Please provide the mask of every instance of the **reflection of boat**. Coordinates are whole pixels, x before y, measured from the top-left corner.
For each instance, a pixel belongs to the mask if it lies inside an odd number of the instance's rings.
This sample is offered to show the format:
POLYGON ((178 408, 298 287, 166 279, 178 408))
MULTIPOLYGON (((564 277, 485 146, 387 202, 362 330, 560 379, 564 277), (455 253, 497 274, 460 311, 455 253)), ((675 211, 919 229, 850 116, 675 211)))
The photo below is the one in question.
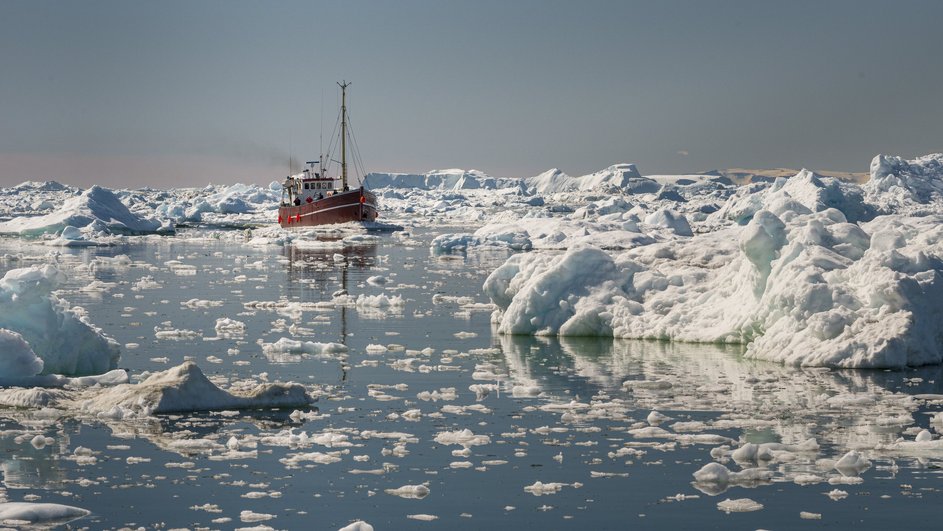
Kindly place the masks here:
MULTIPOLYGON (((278 222, 283 228, 302 227, 338 223, 366 221, 375 221, 377 217, 377 205, 376 196, 362 185, 358 188, 351 189, 348 183, 347 152, 347 143, 349 136, 346 103, 346 89, 349 83, 339 83, 342 90, 342 102, 340 114, 340 124, 339 145, 341 153, 341 188, 336 187, 337 179, 328 175, 325 166, 324 155, 316 161, 307 162, 307 167, 301 174, 289 176, 283 184, 283 197, 278 213, 278 222)), ((332 160, 329 147, 327 161, 332 160)))
MULTIPOLYGON (((332 300, 334 295, 347 292, 348 284, 348 271, 351 267, 362 274, 376 258, 377 250, 375 245, 365 245, 343 248, 344 260, 338 261, 333 258, 339 249, 328 245, 321 249, 303 249, 293 245, 284 247, 283 253, 286 258, 287 271, 286 294, 289 299, 297 297, 305 301, 327 302, 332 300), (338 268, 340 272, 339 287, 336 283, 338 268), (324 266, 330 264, 329 268, 324 266)), ((347 305, 339 305, 341 331, 338 342, 346 345, 347 329, 347 305)))

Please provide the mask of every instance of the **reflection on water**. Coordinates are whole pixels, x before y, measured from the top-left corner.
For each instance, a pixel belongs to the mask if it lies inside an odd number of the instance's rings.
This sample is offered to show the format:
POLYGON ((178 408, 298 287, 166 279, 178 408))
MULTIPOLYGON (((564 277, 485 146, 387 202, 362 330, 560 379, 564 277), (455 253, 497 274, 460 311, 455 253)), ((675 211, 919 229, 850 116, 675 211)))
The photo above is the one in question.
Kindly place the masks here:
MULTIPOLYGON (((241 510, 277 515, 266 524, 276 528, 339 528, 360 517, 383 529, 414 525, 405 515, 436 514, 439 526, 455 528, 631 528, 627 515, 646 514, 639 528, 689 528, 693 517, 713 528, 731 527, 732 519, 716 510, 716 499, 686 500, 685 512, 661 502, 676 494, 699 495, 691 486, 692 474, 708 462, 719 461, 734 472, 750 466, 770 472, 770 481, 743 481, 702 492, 738 497, 767 497, 764 509, 743 527, 767 527, 787 510, 794 519, 797 505, 816 510, 834 502, 821 494, 834 487, 825 484, 799 492, 798 483, 838 476, 828 462, 857 447, 875 462, 860 488, 841 486, 855 496, 897 495, 902 483, 933 487, 935 464, 943 453, 915 458, 902 451, 877 449, 930 424, 943 378, 939 367, 903 372, 807 370, 743 359, 741 347, 589 338, 561 338, 493 335, 481 280, 507 256, 507 252, 436 256, 428 252, 430 234, 390 237, 375 245, 248 247, 235 238, 196 240, 150 239, 128 248, 64 250, 55 258, 70 275, 61 297, 87 307, 91 319, 126 346, 121 363, 137 377, 193 357, 216 382, 287 380, 304 382, 320 397, 320 411, 191 414, 121 421, 83 417, 80 412, 3 410, 0 443, 4 484, 22 495, 88 507, 101 516, 90 528, 151 524, 172 527, 239 527, 241 510), (730 453, 744 442, 798 445, 813 437, 821 448, 766 462, 739 463, 730 453), (268 356, 261 346, 283 339, 346 343, 350 351, 332 356, 268 356), (402 297, 403 305, 391 310, 335 302, 336 292, 351 295, 402 297), (464 449, 437 444, 438 433, 467 430, 490 438, 491 443, 464 449), (389 489, 428 483, 430 494, 420 502, 383 494, 389 489), (153 331, 166 323, 202 334, 172 342, 157 339, 153 331), (213 329, 221 316, 245 323, 245 335, 229 337, 213 329), (537 481, 566 483, 560 491, 537 498, 524 489, 537 481), (81 291, 93 281, 115 284, 101 293, 81 291), (161 288, 135 289, 142 276, 150 276, 161 288), (53 443, 37 449, 29 442, 41 432, 53 443), (124 253, 131 257, 131 264, 100 259, 124 253), (189 266, 195 275, 179 276, 175 262, 189 266), (214 306, 186 305, 193 298, 222 303, 214 306), (192 508, 219 505, 220 514, 192 508)), ((33 245, 13 250, 35 258, 2 264, 7 268, 41 262, 48 249, 33 245)), ((836 514, 859 517, 850 504, 825 507, 836 514)))
POLYGON ((60 488, 65 484, 66 474, 60 465, 59 455, 68 451, 70 438, 68 433, 55 423, 47 426, 28 419, 23 421, 34 425, 28 426, 4 417, 0 423, 0 459, 3 475, 3 485, 9 489, 41 489, 60 488), (52 445, 42 442, 32 443, 36 436, 53 438, 52 445))
POLYGON ((869 371, 842 371, 797 368, 742 358, 742 348, 735 346, 589 338, 565 338, 514 336, 498 336, 511 381, 524 385, 538 385, 549 394, 569 398, 572 394, 587 397, 597 392, 611 392, 623 389, 628 393, 634 409, 717 413, 711 427, 740 429, 747 433, 763 433, 787 444, 798 444, 814 436, 821 444, 827 443, 846 448, 869 448, 893 442, 900 434, 901 428, 914 424, 921 403, 910 395, 895 391, 904 378, 920 377, 926 381, 939 381, 939 367, 906 374, 869 371))

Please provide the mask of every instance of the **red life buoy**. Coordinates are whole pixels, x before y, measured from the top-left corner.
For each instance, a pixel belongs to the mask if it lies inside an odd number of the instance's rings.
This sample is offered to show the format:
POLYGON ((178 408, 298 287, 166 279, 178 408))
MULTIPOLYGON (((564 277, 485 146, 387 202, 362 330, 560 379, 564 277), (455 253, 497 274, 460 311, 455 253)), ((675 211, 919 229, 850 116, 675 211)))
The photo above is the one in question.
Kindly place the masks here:
POLYGON ((365 196, 361 195, 360 198, 360 203, 362 203, 362 204, 366 202, 365 196))
POLYGON ((296 217, 296 222, 300 222, 301 217, 300 214, 297 214, 296 217))
POLYGON ((278 223, 280 223, 280 225, 283 221, 283 217, 280 215, 278 215, 278 223))

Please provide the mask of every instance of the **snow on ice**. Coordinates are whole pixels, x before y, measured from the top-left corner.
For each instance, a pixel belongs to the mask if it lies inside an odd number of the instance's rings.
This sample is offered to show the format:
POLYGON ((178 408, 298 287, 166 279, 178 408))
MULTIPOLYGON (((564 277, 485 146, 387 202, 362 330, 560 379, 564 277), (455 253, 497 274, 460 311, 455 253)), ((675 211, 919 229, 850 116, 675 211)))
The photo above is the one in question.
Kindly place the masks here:
MULTIPOLYGON (((576 245, 562 254, 533 253, 513 255, 486 280, 484 290, 498 307, 493 319, 501 333, 513 334, 598 335, 628 338, 747 344, 747 356, 795 365, 860 368, 916 366, 943 362, 941 267, 943 255, 943 219, 939 210, 919 217, 895 214, 871 216, 886 205, 862 204, 860 189, 803 171, 792 181, 779 180, 760 192, 732 196, 714 217, 714 223, 725 216, 736 223, 705 234, 643 245, 613 255, 591 245, 576 245)), ((895 177, 894 187, 901 195, 932 201, 935 196, 921 180, 943 180, 939 155, 913 161, 895 177)), ((886 180, 887 164, 878 162, 872 180, 886 180)))

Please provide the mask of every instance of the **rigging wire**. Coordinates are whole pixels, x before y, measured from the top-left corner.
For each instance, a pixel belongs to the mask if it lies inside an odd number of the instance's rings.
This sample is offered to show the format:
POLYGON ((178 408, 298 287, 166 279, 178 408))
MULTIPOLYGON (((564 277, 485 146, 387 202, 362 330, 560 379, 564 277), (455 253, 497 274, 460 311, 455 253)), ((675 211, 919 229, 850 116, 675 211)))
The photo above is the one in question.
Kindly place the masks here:
MULTIPOLYGON (((357 142, 349 119, 348 122, 348 128, 350 132, 350 136, 352 147, 353 160, 356 173, 358 166, 361 177, 365 178, 365 168, 357 142)), ((358 177, 358 182, 362 185, 364 180, 358 177)))
POLYGON ((325 167, 325 172, 330 174, 330 166, 333 161, 334 150, 337 149, 338 145, 334 140, 339 137, 338 133, 338 129, 340 122, 340 114, 339 112, 333 131, 331 135, 331 140, 328 147, 327 155, 327 159, 325 167))

